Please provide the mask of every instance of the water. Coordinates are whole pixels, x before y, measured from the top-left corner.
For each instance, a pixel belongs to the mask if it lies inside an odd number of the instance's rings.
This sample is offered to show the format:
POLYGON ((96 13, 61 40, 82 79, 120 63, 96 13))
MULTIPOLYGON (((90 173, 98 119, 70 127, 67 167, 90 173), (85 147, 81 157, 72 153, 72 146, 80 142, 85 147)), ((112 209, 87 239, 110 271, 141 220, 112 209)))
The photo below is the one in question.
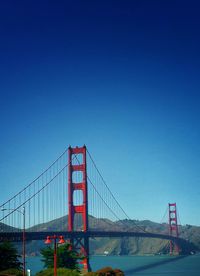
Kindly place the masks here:
MULTIPOLYGON (((124 271, 126 276, 136 275, 153 276, 164 276, 168 275, 173 276, 200 276, 200 254, 196 255, 175 257, 165 256, 92 256, 90 260, 91 266, 94 271, 98 269, 106 266, 110 266, 114 268, 118 268, 124 271)), ((27 265, 27 269, 31 269, 31 276, 35 275, 35 273, 43 269, 43 264, 41 261, 41 257, 26 257, 27 265)))

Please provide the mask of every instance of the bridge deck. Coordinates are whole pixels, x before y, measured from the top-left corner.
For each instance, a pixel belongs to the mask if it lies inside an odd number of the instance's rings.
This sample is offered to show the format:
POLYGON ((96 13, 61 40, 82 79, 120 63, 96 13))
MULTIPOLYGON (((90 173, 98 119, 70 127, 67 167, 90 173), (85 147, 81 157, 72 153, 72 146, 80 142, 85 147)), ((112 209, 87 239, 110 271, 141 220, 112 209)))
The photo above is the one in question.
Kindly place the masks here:
MULTIPOLYGON (((27 230, 26 235, 26 239, 27 241, 32 240, 45 240, 47 236, 52 235, 62 235, 66 238, 82 238, 86 237, 86 236, 90 238, 101 237, 119 238, 128 237, 135 237, 152 238, 156 238, 169 240, 178 241, 182 240, 182 239, 168 235, 163 234, 151 233, 134 232, 106 231, 89 231, 85 232, 81 231, 76 231, 72 232, 66 231, 58 232, 60 231, 46 232, 28 232, 27 230)), ((22 239, 22 232, 1 232, 0 235, 0 242, 5 241, 3 240, 16 241, 21 241, 22 239)))

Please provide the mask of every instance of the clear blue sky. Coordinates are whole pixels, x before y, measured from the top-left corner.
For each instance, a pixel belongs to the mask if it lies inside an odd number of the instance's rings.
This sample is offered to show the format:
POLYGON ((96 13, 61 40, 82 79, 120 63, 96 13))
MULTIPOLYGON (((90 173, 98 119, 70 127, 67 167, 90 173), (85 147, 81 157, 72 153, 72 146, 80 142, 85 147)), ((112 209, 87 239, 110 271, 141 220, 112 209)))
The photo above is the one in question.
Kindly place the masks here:
POLYGON ((168 202, 177 202, 182 224, 200 224, 200 106, 200 22, 198 1, 154 0, 127 1, 121 0, 89 1, 11 1, 7 0, 0 3, 0 128, 0 173, 1 203, 20 190, 32 180, 70 145, 74 146, 86 144, 109 186, 129 216, 134 219, 148 219, 159 222, 165 212, 168 202))

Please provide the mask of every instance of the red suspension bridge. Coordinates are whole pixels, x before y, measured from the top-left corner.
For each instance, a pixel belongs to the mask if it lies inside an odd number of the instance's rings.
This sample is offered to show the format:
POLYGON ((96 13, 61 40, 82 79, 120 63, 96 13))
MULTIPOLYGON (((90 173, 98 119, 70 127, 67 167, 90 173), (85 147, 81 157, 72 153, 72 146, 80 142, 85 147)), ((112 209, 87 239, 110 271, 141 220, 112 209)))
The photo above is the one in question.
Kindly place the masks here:
POLYGON ((175 250, 178 254, 182 245, 185 241, 179 238, 177 219, 176 203, 169 204, 169 228, 169 232, 165 234, 157 233, 150 233, 140 226, 135 224, 134 230, 129 230, 124 221, 126 219, 130 220, 129 217, 111 192, 85 145, 84 146, 74 148, 70 147, 60 156, 41 174, 32 182, 22 190, 0 206, 1 210, 0 229, 0 241, 8 240, 15 241, 22 241, 23 237, 22 225, 26 215, 26 240, 36 240, 45 239, 47 235, 64 235, 77 250, 84 254, 85 258, 83 261, 84 268, 89 270, 89 238, 98 237, 140 237, 166 239, 170 241, 170 254, 175 250), (51 226, 51 229, 47 229, 48 222, 53 221, 57 222, 58 217, 60 222, 59 231, 51 226), (105 227, 103 232, 99 226, 103 219, 105 227), (26 212, 23 217, 21 214, 22 207, 26 212), (117 226, 113 229, 113 221, 117 222, 117 226))

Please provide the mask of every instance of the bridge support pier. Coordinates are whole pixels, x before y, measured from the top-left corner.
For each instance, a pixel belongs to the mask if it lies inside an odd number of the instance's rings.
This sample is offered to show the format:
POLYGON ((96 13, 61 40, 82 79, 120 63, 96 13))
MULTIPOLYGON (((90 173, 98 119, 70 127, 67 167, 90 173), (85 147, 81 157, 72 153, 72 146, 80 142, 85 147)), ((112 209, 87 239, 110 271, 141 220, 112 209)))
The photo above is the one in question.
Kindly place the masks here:
POLYGON ((87 236, 88 226, 88 201, 87 178, 86 154, 86 146, 78 147, 74 148, 68 147, 68 165, 69 163, 68 170, 68 208, 69 212, 68 217, 68 231, 75 231, 75 215, 78 214, 82 217, 82 230, 86 235, 82 238, 76 238, 70 239, 70 242, 76 251, 77 250, 80 254, 80 255, 84 256, 81 264, 83 264, 83 270, 90 271, 89 258, 89 237, 87 236), (74 205, 74 191, 81 191, 82 195, 83 201, 81 205, 74 205), (73 173, 77 173, 81 175, 81 182, 75 184, 73 177, 73 173), (75 162, 76 164, 73 163, 74 160, 77 159, 76 155, 82 155, 81 161, 75 162))

